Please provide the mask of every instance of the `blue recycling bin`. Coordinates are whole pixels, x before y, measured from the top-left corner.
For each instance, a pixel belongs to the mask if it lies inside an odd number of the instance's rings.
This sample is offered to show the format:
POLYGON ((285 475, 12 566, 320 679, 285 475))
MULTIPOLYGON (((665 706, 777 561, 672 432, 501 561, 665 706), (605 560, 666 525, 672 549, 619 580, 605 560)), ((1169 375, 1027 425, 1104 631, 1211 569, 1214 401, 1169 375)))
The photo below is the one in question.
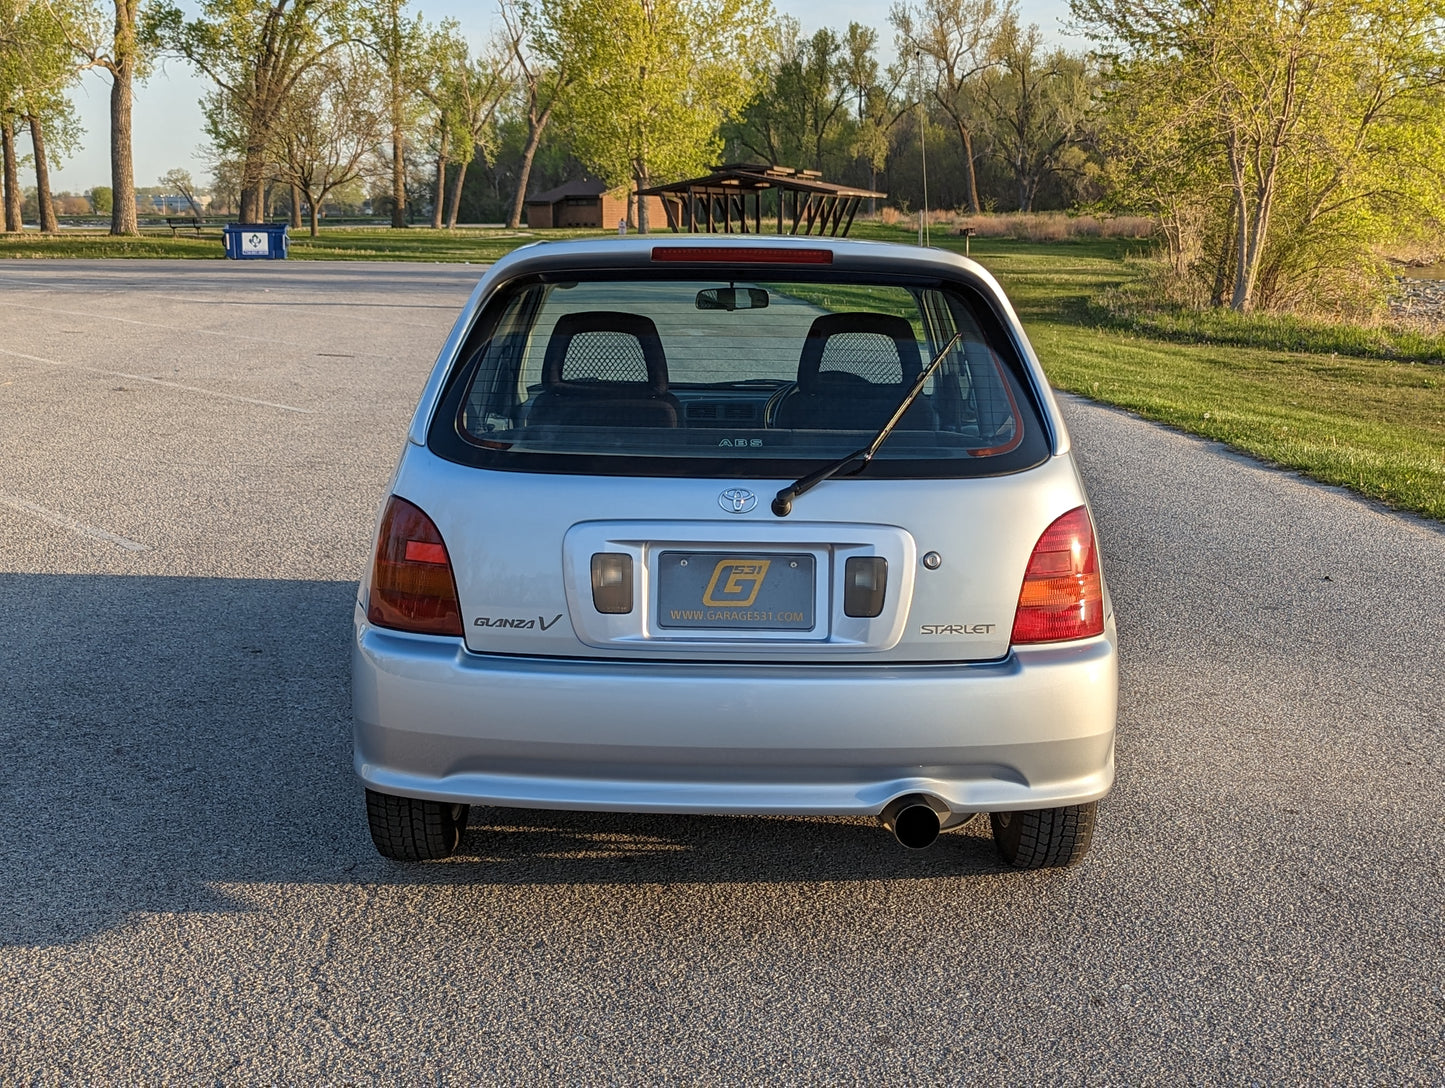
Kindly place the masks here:
POLYGON ((288 247, 287 224, 247 224, 229 223, 222 228, 226 258, 239 260, 260 259, 286 259, 288 247))

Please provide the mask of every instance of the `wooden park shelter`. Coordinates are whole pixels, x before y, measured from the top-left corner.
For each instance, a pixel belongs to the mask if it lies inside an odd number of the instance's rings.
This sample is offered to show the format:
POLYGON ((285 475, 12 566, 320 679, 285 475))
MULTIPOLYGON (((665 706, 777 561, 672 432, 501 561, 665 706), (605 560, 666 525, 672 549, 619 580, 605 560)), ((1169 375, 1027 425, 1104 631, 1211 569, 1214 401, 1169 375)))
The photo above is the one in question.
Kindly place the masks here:
POLYGON ((819 172, 772 165, 740 163, 719 165, 707 176, 643 190, 640 195, 661 197, 669 226, 675 232, 764 233, 764 194, 776 191, 777 206, 765 214, 770 229, 776 216, 776 234, 813 235, 846 236, 863 199, 884 198, 887 194, 823 181, 819 172))

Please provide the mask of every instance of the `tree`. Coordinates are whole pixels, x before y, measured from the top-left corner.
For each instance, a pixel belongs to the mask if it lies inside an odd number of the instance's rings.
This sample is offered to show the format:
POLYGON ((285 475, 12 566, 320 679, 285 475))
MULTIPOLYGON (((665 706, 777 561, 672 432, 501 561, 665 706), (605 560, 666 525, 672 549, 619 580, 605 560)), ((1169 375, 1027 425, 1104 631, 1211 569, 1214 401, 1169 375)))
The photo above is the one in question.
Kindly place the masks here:
MULTIPOLYGON (((717 131, 724 118, 742 107, 762 77, 773 25, 770 0, 568 0, 553 26, 553 33, 581 54, 581 73, 568 104, 569 127, 578 155, 609 184, 632 182, 637 192, 650 187, 654 178, 677 178, 703 170, 722 145, 717 131)), ((648 232, 647 200, 638 201, 637 229, 648 232)))
POLYGON ((458 146, 467 142, 470 138, 465 119, 453 94, 451 84, 454 73, 467 64, 469 51, 456 20, 444 20, 436 30, 425 35, 423 64, 427 77, 419 83, 417 91, 431 108, 431 127, 434 137, 435 182, 432 193, 432 229, 442 229, 445 211, 447 167, 458 146))
POLYGON ((196 186, 189 171, 182 168, 176 168, 169 171, 158 179, 158 184, 168 190, 173 191, 185 199, 193 215, 199 218, 201 211, 196 199, 196 186))
POLYGON ((0 0, 0 143, 4 159, 6 230, 21 230, 16 132, 23 127, 30 132, 36 178, 36 209, 42 231, 52 233, 59 228, 50 191, 46 132, 54 127, 53 147, 66 152, 74 144, 78 129, 64 88, 76 77, 70 42, 78 30, 79 17, 76 8, 66 0, 42 3, 31 0, 0 0))
MULTIPOLYGON (((453 57, 453 66, 443 72, 440 87, 446 123, 453 135, 452 156, 457 166, 455 181, 447 202, 446 225, 449 230, 456 227, 465 175, 472 161, 479 155, 485 163, 489 160, 496 142, 495 125, 498 110, 515 88, 510 54, 502 48, 495 48, 475 61, 470 58, 463 43, 462 51, 453 57)), ((445 168, 439 173, 438 206, 440 210, 444 195, 441 181, 445 176, 445 168)))
POLYGON ((903 63, 913 57, 928 76, 928 94, 950 119, 961 144, 965 169, 968 210, 977 214, 981 209, 978 193, 974 136, 979 114, 977 99, 978 79, 997 63, 995 43, 1006 20, 1014 16, 1014 0, 922 0, 917 10, 906 0, 891 7, 889 18, 896 31, 897 48, 903 63))
MULTIPOLYGON (((580 67, 579 48, 583 42, 573 38, 569 17, 576 0, 500 0, 506 46, 514 62, 527 130, 512 203, 507 222, 511 229, 519 227, 533 163, 544 132, 578 75, 580 67)), ((594 27, 588 36, 595 35, 599 29, 594 27)))
POLYGON ((1074 12, 1107 48, 1113 83, 1109 149, 1118 161, 1114 176, 1123 192, 1164 214, 1177 273, 1209 283, 1211 300, 1244 311, 1310 297, 1325 281, 1364 283, 1358 271, 1372 266, 1366 247, 1386 229, 1395 231, 1443 214, 1439 164, 1445 151, 1445 110, 1441 90, 1445 61, 1441 0, 1222 0, 1206 5, 1190 0, 1073 0, 1074 12))
POLYGON ((801 38, 799 21, 787 15, 780 20, 761 84, 731 129, 735 139, 750 153, 766 162, 824 170, 825 152, 848 142, 854 124, 849 101, 854 92, 847 80, 847 59, 836 33, 824 27, 809 38, 801 38))
POLYGON ((141 24, 142 0, 113 0, 113 9, 108 17, 100 8, 86 7, 85 16, 70 35, 70 46, 82 60, 81 67, 104 70, 111 78, 110 111, 110 154, 112 201, 110 234, 115 235, 134 235, 139 233, 136 211, 133 158, 132 125, 134 83, 148 74, 153 42, 141 24))
POLYGON ((49 171, 52 152, 70 153, 79 142, 79 128, 70 102, 62 94, 29 96, 25 118, 31 136, 37 193, 37 206, 40 228, 43 233, 57 233, 59 226, 50 186, 49 171))
POLYGON ((274 131, 274 157, 281 177, 299 191, 308 206, 310 236, 317 237, 322 206, 330 193, 364 176, 367 159, 387 130, 385 75, 375 61, 359 50, 306 73, 288 98, 274 131))
POLYGON ((161 0, 147 19, 150 32, 197 67, 218 89, 206 99, 205 107, 212 144, 220 156, 237 158, 241 161, 240 221, 259 222, 264 220, 263 194, 275 128, 289 95, 302 77, 355 36, 357 17, 354 0, 199 0, 199 16, 191 20, 170 0, 161 0))
POLYGON ((421 16, 409 17, 405 11, 407 0, 380 0, 368 13, 367 43, 380 62, 386 74, 386 99, 390 141, 391 217, 393 229, 407 227, 406 158, 406 135, 416 119, 417 106, 429 91, 438 57, 449 45, 429 30, 421 16))
POLYGON ((3 195, 4 213, 3 217, 4 231, 10 233, 23 231, 22 206, 23 195, 20 188, 17 157, 15 121, 13 112, 0 113, 0 153, 3 157, 3 195))
POLYGON ((221 213, 239 218, 241 162, 234 158, 216 154, 213 146, 207 149, 207 166, 210 177, 210 211, 214 214, 221 213))
MULTIPOLYGON (((890 141, 888 135, 900 116, 896 101, 897 89, 906 72, 906 66, 897 66, 889 69, 889 81, 886 86, 879 80, 879 65, 874 55, 878 38, 877 31, 854 22, 849 25, 845 40, 845 68, 847 84, 855 97, 857 118, 852 152, 868 166, 868 189, 877 189, 878 173, 886 168, 890 141)), ((869 198, 869 213, 876 211, 876 198, 869 198)))
POLYGON ((1069 151, 1083 134, 1091 112, 1092 98, 1091 82, 1085 60, 1059 49, 1045 53, 1040 29, 1034 24, 1023 30, 1011 14, 1003 20, 995 46, 996 66, 979 76, 979 95, 995 154, 1005 162, 1014 179, 1018 211, 1032 211, 1040 186, 1048 175, 1061 169, 1069 151))
POLYGON ((113 202, 113 192, 110 187, 98 186, 87 191, 86 197, 90 204, 92 212, 97 215, 111 215, 113 202))

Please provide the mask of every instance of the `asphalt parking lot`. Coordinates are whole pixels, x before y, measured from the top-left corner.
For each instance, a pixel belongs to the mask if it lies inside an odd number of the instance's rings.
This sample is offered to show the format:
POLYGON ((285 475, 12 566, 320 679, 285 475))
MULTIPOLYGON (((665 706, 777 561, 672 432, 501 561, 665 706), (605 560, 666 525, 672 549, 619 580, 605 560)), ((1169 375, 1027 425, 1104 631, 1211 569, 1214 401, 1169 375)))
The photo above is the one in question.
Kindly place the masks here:
POLYGON ((1084 401, 1066 404, 1097 515, 1123 643, 1119 773, 1088 862, 1064 873, 1001 871, 981 819, 912 856, 869 821, 595 815, 476 810, 460 857, 420 867, 388 863, 373 853, 350 763, 346 653, 355 582, 413 402, 478 269, 465 266, 11 261, 0 273, 0 1083, 492 1083, 1445 1084, 1445 532, 1084 401))

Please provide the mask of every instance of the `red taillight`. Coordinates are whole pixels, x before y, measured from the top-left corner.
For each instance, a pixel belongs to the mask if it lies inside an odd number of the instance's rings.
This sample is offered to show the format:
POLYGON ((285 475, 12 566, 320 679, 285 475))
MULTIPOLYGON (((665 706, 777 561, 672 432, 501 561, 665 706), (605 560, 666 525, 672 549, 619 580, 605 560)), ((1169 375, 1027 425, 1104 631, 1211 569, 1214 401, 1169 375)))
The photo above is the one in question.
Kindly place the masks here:
POLYGON ((1091 521, 1086 508, 1081 506, 1057 518, 1043 533, 1032 553, 1020 593, 1011 639, 1013 643, 1037 643, 1077 639, 1100 635, 1103 630, 1103 599, 1096 544, 1091 521))
POLYGON ((391 496, 382 519, 370 587, 368 620, 375 625, 418 633, 459 636, 463 634, 458 596, 446 546, 433 522, 422 510, 402 498, 391 496))
POLYGON ((820 249, 726 246, 659 246, 652 249, 652 260, 657 262, 720 263, 745 264, 796 264, 819 265, 833 263, 833 250, 820 249))

